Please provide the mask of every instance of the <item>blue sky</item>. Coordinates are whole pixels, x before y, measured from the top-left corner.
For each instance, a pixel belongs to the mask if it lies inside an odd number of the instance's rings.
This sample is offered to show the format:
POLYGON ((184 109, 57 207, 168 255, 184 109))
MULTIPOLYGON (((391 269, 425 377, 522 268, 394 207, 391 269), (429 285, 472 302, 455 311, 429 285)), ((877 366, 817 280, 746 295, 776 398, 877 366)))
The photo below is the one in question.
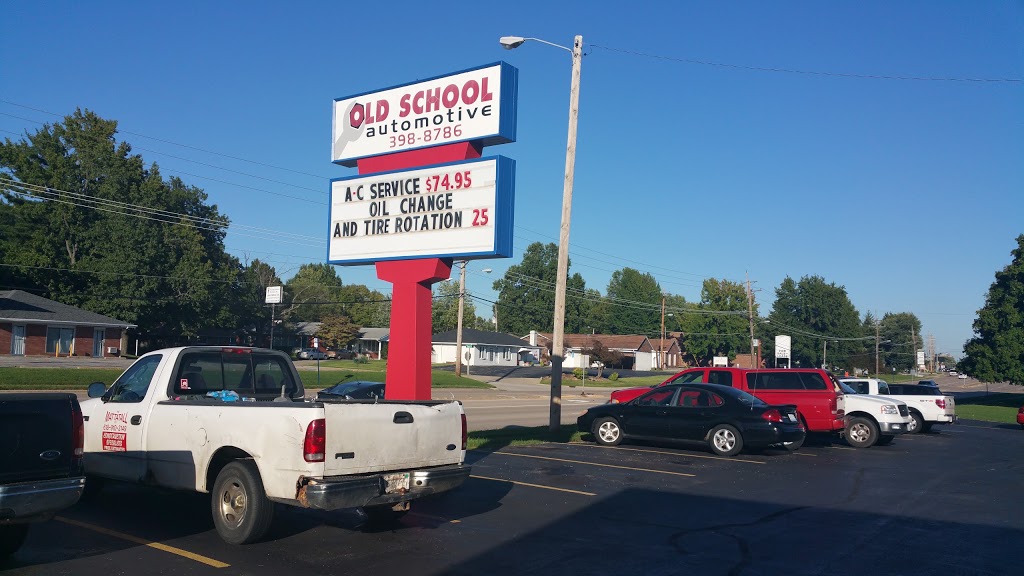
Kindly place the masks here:
MULTIPOLYGON (((517 159, 515 258, 471 262, 467 288, 479 297, 495 299, 490 285, 533 241, 558 242, 571 59, 568 53, 535 42, 507 52, 496 41, 503 35, 530 36, 569 46, 577 33, 585 39, 571 243, 572 268, 603 293, 612 272, 627 265, 654 274, 664 290, 697 301, 703 277, 754 280, 762 313, 767 315, 781 279, 814 274, 845 287, 860 313, 915 312, 941 352, 960 353, 995 272, 1008 264, 1015 237, 1024 232, 1024 82, 897 80, 862 76, 977 79, 1024 78, 1024 1, 895 1, 891 2, 453 2, 139 3, 5 2, 0 59, 0 136, 13 138, 44 123, 82 107, 119 121, 123 135, 145 159, 203 189, 233 223, 225 244, 242 259, 267 260, 286 279, 303 263, 325 261, 328 179, 356 173, 330 163, 331 100, 502 60, 520 69, 518 142, 485 150, 517 159)), ((371 266, 340 268, 343 281, 386 290, 371 266)))

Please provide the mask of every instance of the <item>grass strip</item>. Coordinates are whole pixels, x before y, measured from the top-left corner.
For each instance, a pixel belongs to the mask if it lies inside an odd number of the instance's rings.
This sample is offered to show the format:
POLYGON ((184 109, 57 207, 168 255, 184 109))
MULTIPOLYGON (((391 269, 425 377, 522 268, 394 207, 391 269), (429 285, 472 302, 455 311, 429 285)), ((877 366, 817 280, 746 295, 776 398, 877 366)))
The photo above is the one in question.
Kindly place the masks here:
POLYGON ((549 426, 528 427, 510 426, 500 429, 469 432, 467 447, 470 450, 496 451, 508 446, 517 446, 532 445, 550 442, 568 443, 581 441, 581 434, 575 425, 563 425, 553 435, 549 430, 549 426))
POLYGON ((956 402, 956 413, 960 418, 993 422, 1016 424, 1016 416, 1019 408, 1024 405, 1024 393, 997 393, 987 395, 961 399, 956 402))

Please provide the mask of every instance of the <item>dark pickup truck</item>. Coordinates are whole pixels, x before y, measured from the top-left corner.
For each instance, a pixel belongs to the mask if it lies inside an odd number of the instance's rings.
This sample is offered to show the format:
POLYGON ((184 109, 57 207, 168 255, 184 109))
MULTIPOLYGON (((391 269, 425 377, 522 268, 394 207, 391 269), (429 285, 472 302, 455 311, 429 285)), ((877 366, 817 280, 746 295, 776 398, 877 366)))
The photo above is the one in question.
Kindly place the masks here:
POLYGON ((49 519, 57 512, 76 503, 84 490, 83 460, 84 433, 82 412, 75 394, 55 393, 0 393, 0 559, 18 551, 27 534, 29 523, 49 519))

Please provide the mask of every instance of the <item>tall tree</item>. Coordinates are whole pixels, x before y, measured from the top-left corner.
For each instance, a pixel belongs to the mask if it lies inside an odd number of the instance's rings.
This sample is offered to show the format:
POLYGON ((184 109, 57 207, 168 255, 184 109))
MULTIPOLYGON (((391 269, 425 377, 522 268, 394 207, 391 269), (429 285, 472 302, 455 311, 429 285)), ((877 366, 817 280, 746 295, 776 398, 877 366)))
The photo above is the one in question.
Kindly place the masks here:
POLYGON ((880 334, 883 366, 889 369, 894 369, 898 371, 909 370, 914 366, 916 357, 915 348, 923 348, 921 334, 922 323, 913 313, 907 312, 900 313, 886 313, 880 321, 880 334))
MULTIPOLYGON (((535 242, 526 247, 521 263, 509 267, 504 276, 493 283, 493 289, 499 292, 498 301, 499 329, 503 332, 522 335, 534 330, 549 332, 553 330, 554 293, 557 279, 557 245, 553 243, 546 244, 535 242)), ((567 333, 580 332, 587 323, 591 296, 587 294, 585 283, 582 277, 577 273, 567 276, 565 329, 567 333)))
MULTIPOLYGON (((443 332, 456 329, 458 324, 459 294, 459 282, 454 280, 448 280, 435 285, 432 309, 432 328, 434 333, 443 332)), ((476 309, 472 299, 467 294, 464 299, 463 316, 463 328, 475 328, 476 309)))
POLYGON ((348 284, 337 290, 337 300, 341 302, 341 309, 356 324, 362 327, 388 327, 390 315, 390 300, 381 292, 373 290, 362 284, 348 284))
POLYGON ((766 357, 774 357, 774 337, 778 335, 791 335, 791 358, 793 366, 814 367, 821 366, 826 359, 830 365, 848 366, 850 352, 863 346, 859 339, 863 334, 859 314, 847 295, 845 287, 830 283, 818 276, 805 276, 797 283, 787 276, 776 290, 776 298, 767 323, 759 326, 758 334, 762 336, 766 357))
POLYGON ((341 314, 343 310, 339 296, 343 281, 337 274, 335 266, 325 263, 310 263, 301 265, 298 272, 285 284, 286 302, 281 315, 294 322, 303 321, 320 321, 323 316, 330 314, 341 314))
POLYGON ((56 124, 45 126, 16 143, 7 138, 0 146, 0 219, 5 233, 0 236, 0 253, 4 254, 5 282, 74 305, 136 324, 146 340, 155 346, 181 342, 206 327, 235 325, 229 302, 240 264, 224 250, 223 241, 228 220, 207 202, 207 194, 177 178, 164 179, 155 164, 147 168, 141 156, 132 153, 129 143, 116 141, 117 122, 78 109, 56 124))
POLYGON ((642 334, 650 336, 660 333, 660 318, 662 291, 658 283, 651 274, 640 272, 632 268, 627 267, 612 273, 606 292, 608 312, 604 318, 603 331, 612 334, 642 334))
POLYGON ((269 305, 265 304, 267 287, 283 285, 281 281, 273 267, 256 258, 239 272, 233 304, 235 315, 238 319, 238 326, 252 331, 255 343, 261 346, 269 346, 269 338, 271 315, 276 321, 280 316, 275 309, 273 315, 269 305))
POLYGON ((355 340, 358 336, 360 327, 352 322, 347 316, 334 314, 328 314, 322 318, 320 327, 318 331, 318 337, 322 340, 324 345, 334 348, 341 348, 346 346, 355 340))
POLYGON ((750 345, 749 325, 747 320, 748 304, 744 285, 734 282, 709 278, 703 282, 700 304, 685 312, 682 322, 683 333, 683 349, 695 364, 708 365, 715 356, 727 356, 733 359, 737 353, 749 353, 750 345))
POLYGON ((1010 264, 995 274, 995 280, 988 290, 984 304, 973 324, 975 336, 966 342, 964 348, 965 356, 957 366, 972 376, 984 382, 1009 382, 1016 385, 1024 385, 1024 233, 1016 238, 1017 246, 1011 253, 1013 258, 1010 264))

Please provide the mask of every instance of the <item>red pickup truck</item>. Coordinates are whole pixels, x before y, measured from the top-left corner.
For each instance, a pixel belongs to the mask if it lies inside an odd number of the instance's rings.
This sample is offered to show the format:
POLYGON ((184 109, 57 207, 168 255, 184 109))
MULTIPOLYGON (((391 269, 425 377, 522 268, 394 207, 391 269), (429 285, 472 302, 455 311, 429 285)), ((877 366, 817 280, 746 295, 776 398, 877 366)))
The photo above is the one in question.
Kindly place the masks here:
MULTIPOLYGON (((772 405, 796 404, 798 413, 809 432, 837 432, 845 429, 841 399, 843 394, 835 377, 826 371, 818 369, 750 369, 726 367, 698 367, 685 370, 674 375, 661 384, 708 383, 730 386, 747 392, 772 405)), ((610 401, 624 403, 634 399, 651 388, 642 387, 612 391, 610 401)))

